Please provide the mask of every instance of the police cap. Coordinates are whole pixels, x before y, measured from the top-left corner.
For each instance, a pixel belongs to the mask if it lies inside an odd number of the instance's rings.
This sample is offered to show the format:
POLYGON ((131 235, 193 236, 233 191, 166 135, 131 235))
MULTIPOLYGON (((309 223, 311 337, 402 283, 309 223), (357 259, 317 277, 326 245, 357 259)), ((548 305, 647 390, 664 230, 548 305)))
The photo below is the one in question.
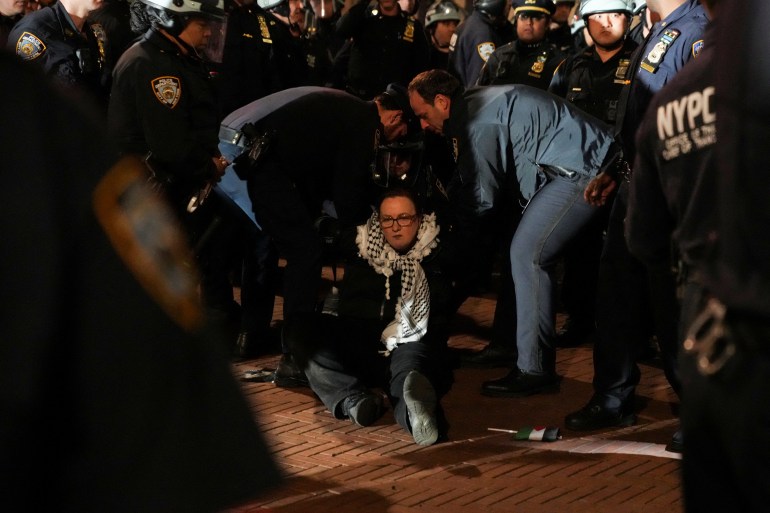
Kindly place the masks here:
POLYGON ((555 3, 551 0, 524 0, 514 11, 516 15, 517 15, 523 12, 530 13, 538 13, 545 14, 549 16, 553 15, 555 11, 555 3))

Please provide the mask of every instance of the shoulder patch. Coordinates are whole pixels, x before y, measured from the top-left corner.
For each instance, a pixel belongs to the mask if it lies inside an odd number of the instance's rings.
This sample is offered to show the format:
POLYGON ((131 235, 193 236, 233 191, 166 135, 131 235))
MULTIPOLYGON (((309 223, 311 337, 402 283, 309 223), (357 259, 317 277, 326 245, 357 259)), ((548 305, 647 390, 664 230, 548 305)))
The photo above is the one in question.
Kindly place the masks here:
POLYGON ((174 321, 188 331, 193 331, 201 325, 203 318, 196 291, 197 277, 193 267, 189 266, 191 252, 173 213, 161 198, 148 187, 145 169, 141 161, 135 157, 125 157, 109 170, 96 187, 93 197, 94 211, 99 222, 119 257, 141 285, 174 321))
POLYGON ((181 95, 181 83, 179 78, 170 76, 157 77, 151 81, 151 86, 156 97, 162 104, 172 109, 177 105, 181 95))
POLYGON ((492 53, 495 51, 495 44, 491 42, 484 42, 477 45, 477 50, 480 57, 484 62, 487 62, 492 53))
POLYGON ((23 32, 16 44, 16 53, 22 60, 29 61, 33 60, 44 54, 46 50, 46 46, 43 41, 33 34, 29 32, 23 32))
POLYGON ((697 57, 702 50, 704 46, 704 40, 699 40, 692 44, 692 53, 693 57, 697 57))

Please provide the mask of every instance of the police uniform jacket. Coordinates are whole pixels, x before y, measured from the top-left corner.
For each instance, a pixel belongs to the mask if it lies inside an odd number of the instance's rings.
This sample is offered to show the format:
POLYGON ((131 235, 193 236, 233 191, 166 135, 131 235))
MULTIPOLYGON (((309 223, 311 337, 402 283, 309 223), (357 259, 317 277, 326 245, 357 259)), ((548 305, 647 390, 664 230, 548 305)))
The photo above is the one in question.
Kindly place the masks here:
POLYGON ((449 196, 461 224, 490 212, 500 197, 516 188, 524 200, 529 200, 544 182, 543 167, 559 168, 569 173, 592 177, 598 173, 614 144, 610 127, 582 112, 571 104, 544 91, 525 85, 508 85, 472 88, 452 98, 450 116, 444 126, 444 134, 450 138, 455 149, 457 170, 448 187, 449 196))
POLYGON ((352 38, 347 73, 347 89, 360 97, 370 99, 384 91, 389 83, 394 82, 407 85, 415 75, 427 69, 428 53, 428 44, 422 24, 399 9, 397 16, 385 16, 379 11, 377 6, 362 2, 353 7, 337 21, 337 35, 342 38, 352 38))
POLYGON ((259 131, 271 131, 273 135, 262 165, 289 175, 311 212, 320 212, 323 201, 329 199, 333 201, 342 226, 351 227, 365 222, 371 214, 372 194, 370 173, 380 135, 381 125, 376 105, 341 91, 317 87, 302 87, 279 92, 251 103, 231 113, 221 122, 224 128, 239 131, 247 122, 255 125, 259 131))
POLYGON ((288 88, 307 85, 309 70, 301 39, 293 36, 287 26, 272 14, 255 4, 240 6, 229 13, 220 78, 220 95, 222 112, 226 113, 269 94, 288 88))
POLYGON ((498 48, 491 55, 481 70, 476 85, 524 84, 542 89, 547 89, 559 64, 564 60, 565 56, 555 45, 545 41, 531 45, 524 44, 519 41, 514 41, 498 48))
POLYGON ((106 104, 108 94, 111 69, 107 57, 107 38, 101 24, 85 22, 82 33, 78 31, 62 4, 56 4, 28 14, 21 18, 8 35, 8 48, 14 52, 23 60, 36 63, 59 84, 78 87, 88 91, 106 104))
POLYGON ((556 70, 548 90, 572 103, 584 111, 609 124, 614 124, 617 118, 617 112, 620 95, 624 86, 628 83, 630 61, 634 51, 638 46, 636 42, 627 38, 619 52, 605 62, 600 59, 594 48, 588 48, 576 55, 567 58, 556 70))
POLYGON ((219 155, 218 145, 219 113, 211 86, 207 67, 191 47, 184 51, 153 27, 140 40, 126 51, 116 65, 108 115, 110 127, 121 152, 138 154, 143 157, 151 153, 151 164, 155 171, 172 182, 176 191, 185 194, 201 187, 217 171, 211 158, 219 155))
POLYGON ((464 86, 471 86, 475 84, 481 69, 495 50, 499 47, 513 40, 514 36, 513 26, 508 22, 502 27, 495 26, 485 15, 478 11, 475 11, 459 25, 450 42, 449 71, 457 77, 464 86))
POLYGON ((654 94, 670 81, 687 62, 698 54, 703 45, 703 35, 708 19, 698 0, 687 0, 665 19, 655 24, 646 40, 646 44, 640 46, 632 61, 632 75, 627 105, 619 121, 626 155, 629 161, 633 161, 635 153, 635 133, 654 94))
POLYGON ((0 152, 3 156, 3 172, 13 176, 0 191, 0 216, 8 221, 0 251, 3 311, 0 315, 2 395, 0 402, 0 508, 8 512, 22 507, 31 511, 127 512, 148 511, 218 511, 248 499, 279 477, 232 374, 227 355, 196 320, 202 319, 194 282, 182 262, 190 252, 176 245, 182 238, 159 199, 143 187, 146 179, 140 165, 115 164, 116 158, 104 132, 69 101, 47 85, 44 77, 3 54, 0 58, 0 101, 2 112, 15 122, 0 124, 0 152), (18 133, 31 134, 46 142, 33 150, 18 143, 18 133))
POLYGON ((689 266, 700 266, 711 254, 717 223, 717 210, 714 203, 718 196, 717 175, 712 156, 714 152, 716 141, 714 81, 714 46, 709 44, 710 37, 699 57, 689 64, 665 87, 656 95, 648 110, 638 133, 637 146, 638 150, 631 182, 626 227, 629 250, 643 261, 653 264, 667 261, 670 254, 670 243, 672 234, 684 262, 689 266))

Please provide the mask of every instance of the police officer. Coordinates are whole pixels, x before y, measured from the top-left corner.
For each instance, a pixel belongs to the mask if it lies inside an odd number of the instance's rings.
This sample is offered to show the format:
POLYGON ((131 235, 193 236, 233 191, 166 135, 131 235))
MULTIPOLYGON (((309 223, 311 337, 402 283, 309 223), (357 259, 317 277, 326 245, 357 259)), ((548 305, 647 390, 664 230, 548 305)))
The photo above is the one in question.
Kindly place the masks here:
POLYGON ((449 50, 450 42, 456 30, 458 25, 462 20, 462 16, 458 7, 452 0, 438 0, 430 6, 425 15, 425 26, 431 45, 428 67, 428 69, 446 69, 448 65, 449 50))
POLYGON ((67 97, 48 85, 43 75, 2 53, 0 57, 0 110, 14 122, 0 124, 0 152, 3 156, 3 172, 12 176, 0 191, 0 215, 6 220, 0 254, 3 307, 0 317, 0 331, 3 344, 0 372, 5 385, 0 402, 0 508, 9 511, 22 506, 29 511, 131 512, 155 510, 213 512, 250 499, 280 478, 222 351, 212 342, 198 306, 195 282, 184 262, 189 251, 168 207, 146 188, 146 177, 140 162, 128 158, 118 161, 102 127, 67 97), (44 142, 33 151, 18 142, 18 133, 34 134, 44 142))
POLYGON ((480 72, 476 85, 524 84, 547 90, 555 71, 565 56, 555 45, 547 41, 549 21, 555 7, 551 0, 528 0, 522 5, 515 8, 515 27, 517 40, 498 48, 492 53, 480 72))
POLYGON ((762 55, 770 40, 767 28, 768 6, 766 2, 725 0, 715 6, 719 13, 715 71, 717 145, 715 149, 718 193, 710 200, 718 204, 717 252, 710 258, 705 278, 710 291, 719 303, 713 303, 686 341, 687 359, 681 360, 685 389, 682 406, 682 423, 686 442, 683 457, 683 481, 687 512, 728 510, 757 512, 766 509, 770 492, 768 484, 770 458, 764 445, 759 443, 767 429, 764 406, 768 399, 768 349, 770 317, 770 242, 766 232, 770 216, 767 197, 770 184, 765 164, 768 158, 768 101, 764 93, 770 84, 763 68, 745 65, 742 55, 762 55), (742 34, 736 42, 735 34, 742 34))
POLYGON ((101 0, 64 0, 24 16, 14 27, 8 35, 8 48, 15 52, 21 59, 40 65, 48 75, 54 78, 58 84, 68 87, 75 87, 88 92, 102 105, 106 105, 110 89, 111 64, 107 57, 107 40, 105 32, 101 25, 85 21, 90 12, 101 6, 101 0))
MULTIPOLYGON (((628 0, 584 0, 580 7, 580 15, 594 44, 580 53, 570 57, 559 67, 548 90, 568 100, 584 111, 609 124, 615 124, 620 94, 628 80, 630 59, 638 44, 626 36, 632 18, 628 0)), ((598 217, 595 223, 579 237, 565 255, 565 273, 562 283, 562 300, 569 317, 559 335, 558 342, 560 346, 574 346, 583 342, 595 331, 595 309, 599 259, 603 242, 603 232, 607 222, 608 207, 604 215, 598 217)))
POLYGON ((596 214, 596 209, 583 200, 584 185, 594 176, 617 159, 619 151, 609 127, 554 96, 529 86, 512 85, 464 90, 455 77, 441 70, 432 70, 416 76, 409 87, 411 105, 423 128, 442 133, 453 142, 458 169, 449 185, 449 200, 456 217, 456 251, 460 251, 463 273, 469 273, 467 262, 479 260, 477 239, 488 230, 492 212, 521 195, 528 203, 514 234, 510 247, 510 256, 516 299, 516 318, 518 359, 516 366, 505 378, 483 383, 482 393, 491 396, 523 396, 558 388, 560 379, 555 370, 553 283, 553 262, 565 245, 596 214))
MULTIPOLYGON (((570 17, 575 11, 576 0, 554 0, 555 8, 550 19, 549 26, 548 38, 551 43, 556 45, 561 51, 566 52, 571 48, 573 42, 572 33, 569 23, 570 17)), ((528 2, 525 0, 522 2, 525 6, 528 2)))
POLYGON ((15 24, 20 20, 24 13, 26 1, 24 0, 0 0, 0 48, 4 48, 6 46, 9 33, 15 24))
MULTIPOLYGON (((626 224, 626 237, 630 252, 653 269, 668 262, 671 251, 671 239, 677 249, 681 281, 685 283, 680 326, 690 326, 696 312, 702 308, 706 294, 702 276, 708 259, 713 253, 717 230, 717 217, 714 201, 718 195, 717 176, 714 169, 713 154, 716 143, 714 69, 713 28, 711 24, 705 35, 705 46, 698 58, 686 67, 658 93, 647 111, 637 139, 644 147, 639 147, 630 186, 626 224), (683 105, 688 124, 675 123, 675 109, 683 105)), ((678 339, 680 346, 685 334, 680 333, 678 339)))
MULTIPOLYGON (((619 191, 613 203, 600 265, 597 312, 597 338, 594 345, 594 394, 585 407, 568 415, 564 423, 568 429, 589 430, 620 425, 629 425, 635 422, 634 390, 641 376, 635 361, 647 344, 651 316, 662 354, 667 378, 677 392, 680 387, 676 369, 678 306, 675 293, 675 282, 669 266, 661 264, 655 269, 648 268, 629 254, 624 235, 628 187, 627 180, 621 180, 619 191)), ((645 46, 638 49, 631 63, 631 84, 622 92, 616 125, 623 140, 625 158, 630 161, 636 156, 634 136, 653 94, 662 88, 703 47, 702 36, 707 18, 698 0, 648 0, 649 7, 660 14, 664 21, 654 26, 645 46)), ((588 197, 605 197, 617 184, 610 176, 601 176, 589 184, 586 193, 588 197)))
POLYGON ((342 38, 352 38, 349 60, 347 66, 346 87, 348 91, 363 99, 369 100, 384 90, 389 83, 407 84, 412 77, 427 68, 428 45, 422 24, 401 10, 397 0, 379 0, 371 2, 362 1, 350 8, 337 22, 337 35, 342 38))
POLYGON ((251 103, 233 112, 223 120, 219 135, 224 143, 240 147, 241 153, 228 173, 236 172, 248 182, 248 191, 256 221, 273 240, 286 260, 284 275, 284 356, 276 372, 276 384, 282 386, 296 385, 301 373, 290 355, 290 332, 309 314, 315 311, 320 287, 322 242, 314 223, 322 215, 324 200, 331 200, 342 230, 349 229, 365 221, 370 215, 375 193, 370 170, 380 142, 395 140, 405 135, 411 113, 405 91, 390 89, 369 103, 342 91, 315 87, 304 87, 282 91, 251 103), (260 140, 267 148, 257 159, 252 151, 260 140))
POLYGON ((458 27, 450 42, 449 71, 459 79, 464 86, 468 87, 475 84, 482 68, 494 51, 499 47, 513 40, 516 34, 508 20, 508 16, 511 6, 508 0, 476 0, 473 5, 473 12, 458 27))

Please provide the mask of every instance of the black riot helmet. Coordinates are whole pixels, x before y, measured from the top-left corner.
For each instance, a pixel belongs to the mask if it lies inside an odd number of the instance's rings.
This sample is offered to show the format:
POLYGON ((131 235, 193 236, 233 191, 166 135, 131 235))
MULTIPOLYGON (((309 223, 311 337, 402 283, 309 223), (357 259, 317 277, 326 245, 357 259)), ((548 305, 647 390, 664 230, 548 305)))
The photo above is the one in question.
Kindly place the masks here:
POLYGON ((509 0, 475 0, 473 5, 474 9, 482 13, 492 20, 498 21, 505 20, 507 15, 509 5, 509 0))
POLYGON ((424 147, 423 132, 418 132, 389 143, 378 145, 372 167, 372 180, 377 186, 385 188, 410 188, 416 183, 422 164, 422 158, 424 147))

